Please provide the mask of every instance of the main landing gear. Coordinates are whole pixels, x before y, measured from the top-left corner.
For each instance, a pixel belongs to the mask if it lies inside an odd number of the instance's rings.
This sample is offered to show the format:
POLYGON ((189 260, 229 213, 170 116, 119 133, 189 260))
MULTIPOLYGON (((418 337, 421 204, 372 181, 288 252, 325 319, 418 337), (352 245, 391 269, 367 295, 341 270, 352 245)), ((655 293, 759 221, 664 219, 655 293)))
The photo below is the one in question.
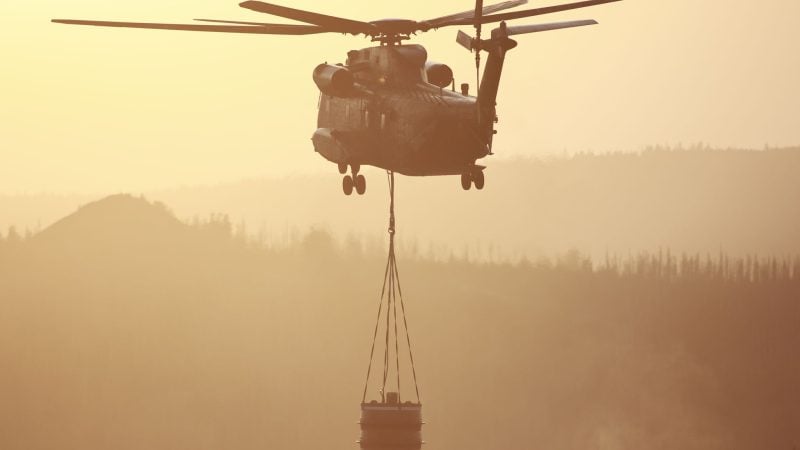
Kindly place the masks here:
MULTIPOLYGON (((364 176, 358 173, 361 167, 357 164, 350 165, 352 175, 344 175, 342 183, 342 187, 344 194, 350 196, 354 189, 358 195, 363 195, 366 190, 366 180, 364 176)), ((347 164, 339 164, 338 169, 340 174, 346 174, 348 168, 347 164)))
POLYGON ((479 169, 476 169, 471 172, 462 173, 461 178, 461 185, 464 190, 469 190, 473 184, 477 190, 482 190, 484 186, 485 180, 483 170, 479 169))

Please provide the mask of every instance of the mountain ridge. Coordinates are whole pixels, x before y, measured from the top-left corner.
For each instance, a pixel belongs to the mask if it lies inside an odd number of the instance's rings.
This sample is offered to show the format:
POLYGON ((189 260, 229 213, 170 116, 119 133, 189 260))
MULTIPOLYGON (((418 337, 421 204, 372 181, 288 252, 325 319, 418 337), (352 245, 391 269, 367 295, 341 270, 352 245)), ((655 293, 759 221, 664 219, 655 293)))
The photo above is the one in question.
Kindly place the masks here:
MULTIPOLYGON (((655 150, 635 154, 577 155, 573 157, 492 162, 487 170, 486 190, 462 192, 455 177, 413 178, 399 176, 397 192, 398 238, 412 247, 442 249, 485 259, 551 256, 575 249, 599 259, 607 253, 618 255, 671 248, 674 252, 784 255, 800 253, 800 176, 800 149, 773 149, 761 151, 655 150)), ((228 215, 235 226, 272 243, 287 242, 293 236, 315 226, 325 227, 341 240, 352 235, 382 240, 387 218, 387 192, 384 173, 373 168, 363 168, 369 184, 367 195, 355 199, 341 195, 339 175, 308 175, 147 192, 147 197, 166 203, 184 223, 216 211, 228 215)), ((29 217, 28 222, 36 222, 28 209, 0 196, 0 227, 12 223, 11 216, 29 217)))

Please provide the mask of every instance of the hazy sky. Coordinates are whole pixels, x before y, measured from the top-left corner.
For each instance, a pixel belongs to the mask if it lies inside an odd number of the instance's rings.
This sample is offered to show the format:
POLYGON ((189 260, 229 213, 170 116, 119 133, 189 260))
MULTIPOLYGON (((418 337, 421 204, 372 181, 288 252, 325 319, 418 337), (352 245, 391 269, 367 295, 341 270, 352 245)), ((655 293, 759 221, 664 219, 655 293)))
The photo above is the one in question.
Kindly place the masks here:
MULTIPOLYGON (((136 190, 310 171, 337 170, 313 152, 310 137, 315 128, 317 92, 310 73, 318 62, 342 62, 348 49, 370 46, 365 38, 337 35, 281 37, 79 27, 51 24, 49 18, 73 18, 184 22, 199 18, 281 21, 238 8, 236 1, 159 0, 115 1, 2 1, 0 93, 0 193, 136 190)), ((760 147, 800 144, 800 26, 800 2, 793 0, 742 1, 720 0, 628 0, 614 4, 517 21, 522 24, 595 17, 601 25, 518 37, 521 45, 510 53, 498 102, 500 125, 495 150, 500 157, 583 151, 638 150, 648 145, 705 142, 715 146, 760 147)), ((472 8, 472 3, 461 0, 387 2, 294 0, 286 5, 365 20, 389 17, 428 18, 472 8)), ((452 65, 458 82, 475 82, 471 56, 454 42, 457 27, 421 35, 412 42, 426 45, 430 58, 452 65)), ((555 3, 531 1, 531 7, 555 3)))

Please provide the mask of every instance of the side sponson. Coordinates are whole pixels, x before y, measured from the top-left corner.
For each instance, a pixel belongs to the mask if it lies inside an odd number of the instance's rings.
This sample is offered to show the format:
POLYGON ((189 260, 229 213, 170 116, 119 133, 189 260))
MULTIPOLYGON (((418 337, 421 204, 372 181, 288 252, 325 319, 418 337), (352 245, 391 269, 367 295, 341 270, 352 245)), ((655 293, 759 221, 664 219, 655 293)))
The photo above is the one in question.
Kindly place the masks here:
POLYGON ((335 131, 329 128, 319 128, 312 134, 312 142, 316 151, 329 161, 339 164, 347 163, 350 159, 350 154, 342 143, 335 138, 335 131))

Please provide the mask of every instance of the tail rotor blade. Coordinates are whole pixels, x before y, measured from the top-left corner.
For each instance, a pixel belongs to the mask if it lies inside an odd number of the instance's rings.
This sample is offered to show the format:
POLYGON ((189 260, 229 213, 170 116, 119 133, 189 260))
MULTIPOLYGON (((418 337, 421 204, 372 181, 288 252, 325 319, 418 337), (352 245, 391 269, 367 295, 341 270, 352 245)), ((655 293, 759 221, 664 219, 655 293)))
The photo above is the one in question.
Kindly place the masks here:
POLYGON ((459 30, 457 35, 456 42, 470 52, 474 50, 473 45, 473 39, 467 34, 463 31, 459 30))
POLYGON ((480 39, 481 29, 481 25, 482 25, 481 21, 483 16, 483 0, 476 0, 475 11, 473 17, 476 34, 477 38, 480 39))

